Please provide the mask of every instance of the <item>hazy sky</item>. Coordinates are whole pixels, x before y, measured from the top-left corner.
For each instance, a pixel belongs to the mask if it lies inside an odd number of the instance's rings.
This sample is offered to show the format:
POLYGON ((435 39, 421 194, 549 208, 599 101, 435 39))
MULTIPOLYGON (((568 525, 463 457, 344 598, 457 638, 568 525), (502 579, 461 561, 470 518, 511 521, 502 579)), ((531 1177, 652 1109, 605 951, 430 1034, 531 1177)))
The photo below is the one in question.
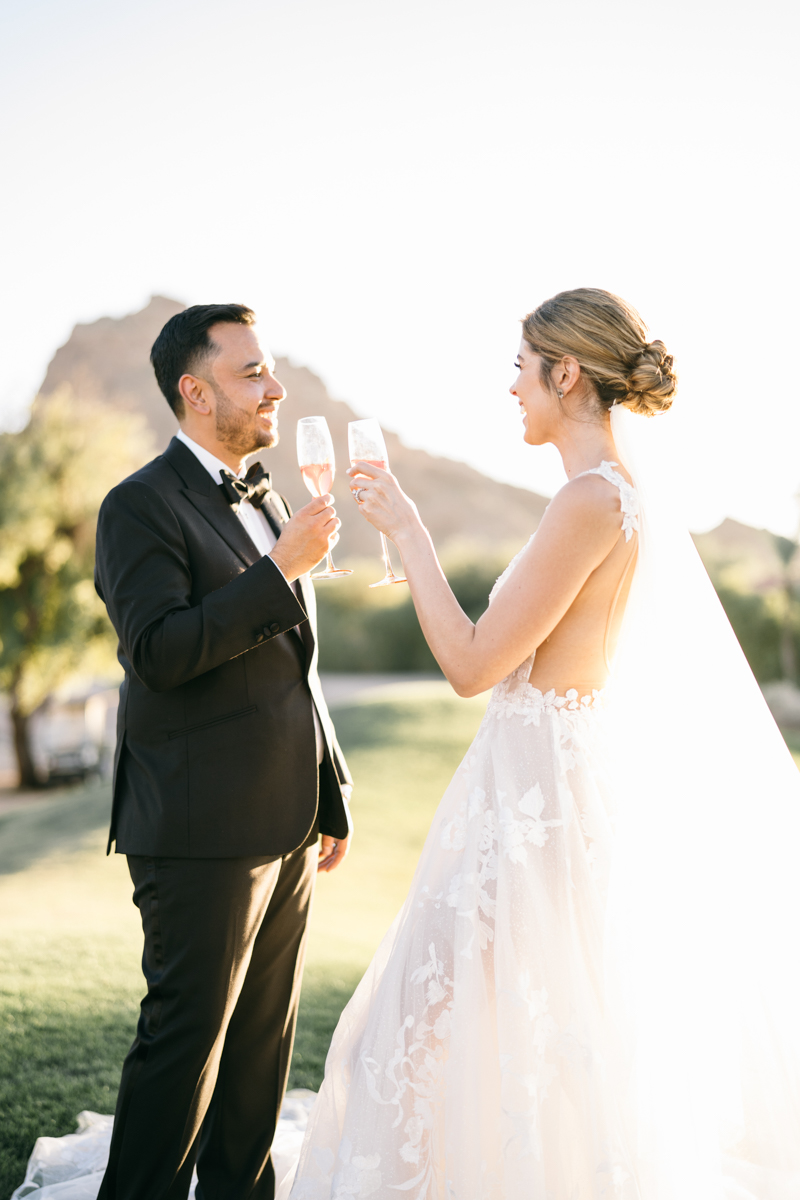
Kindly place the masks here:
POLYGON ((6 424, 19 420, 54 350, 77 322, 134 311, 156 292, 191 302, 242 300, 257 309, 273 350, 316 369, 334 394, 399 431, 407 442, 469 461, 495 476, 550 493, 563 480, 553 451, 522 447, 516 405, 507 392, 523 314, 553 292, 580 284, 606 287, 630 299, 675 355, 682 387, 670 425, 677 473, 694 528, 707 528, 725 515, 794 533, 800 472, 800 392, 797 362, 797 5, 767 1, 536 0, 241 0, 233 6, 194 0, 3 0, 0 46, 2 260, 0 400, 6 424))

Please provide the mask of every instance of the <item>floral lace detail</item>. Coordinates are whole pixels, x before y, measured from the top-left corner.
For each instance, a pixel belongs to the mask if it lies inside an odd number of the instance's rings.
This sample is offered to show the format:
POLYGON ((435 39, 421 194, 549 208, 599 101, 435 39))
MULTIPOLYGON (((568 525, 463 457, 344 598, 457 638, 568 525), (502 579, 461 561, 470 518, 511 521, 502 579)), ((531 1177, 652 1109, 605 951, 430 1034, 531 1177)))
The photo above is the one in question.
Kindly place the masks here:
MULTIPOLYGON (((475 923, 475 929, 482 950, 493 938, 492 930, 480 921, 481 912, 489 919, 495 919, 495 901, 486 888, 497 876, 497 853, 501 854, 513 863, 526 864, 528 860, 527 845, 543 848, 549 839, 548 830, 563 826, 562 819, 543 819, 545 800, 541 785, 537 782, 523 793, 516 805, 520 816, 508 805, 505 791, 497 791, 495 798, 495 807, 488 806, 486 793, 481 787, 475 787, 453 816, 441 828, 440 845, 443 850, 459 853, 466 847, 468 825, 477 817, 481 817, 481 827, 478 843, 479 870, 477 874, 459 874, 452 877, 446 899, 449 906, 457 908, 457 915, 470 917, 475 923)), ((471 958, 471 943, 461 952, 471 958)))
POLYGON ((567 690, 565 696, 558 696, 553 688, 544 693, 527 682, 532 658, 496 685, 492 692, 486 713, 498 719, 522 716, 524 725, 534 724, 538 726, 543 714, 557 713, 568 719, 604 707, 605 689, 594 689, 592 693, 579 697, 578 691, 573 688, 567 690))
POLYGON ((612 468, 620 465, 615 462, 608 462, 604 460, 599 466, 581 473, 581 475, 596 474, 618 488, 620 495, 620 506, 623 517, 622 528, 626 541, 629 541, 633 533, 639 531, 639 499, 635 488, 625 480, 623 476, 612 468))
MULTIPOLYGON (((370 1097, 377 1104, 397 1107, 396 1126, 401 1127, 406 1138, 397 1148, 398 1157, 418 1171, 395 1190, 414 1190, 415 1197, 427 1197, 436 1172, 432 1137, 444 1097, 444 1069, 448 1057, 455 984, 433 942, 429 945, 427 959, 412 971, 409 982, 423 993, 420 1020, 408 1015, 395 1034, 393 1056, 383 1063, 363 1050, 360 1059, 370 1097)), ((544 848, 553 829, 563 826, 562 819, 544 819, 545 797, 540 784, 534 783, 512 807, 501 790, 491 798, 481 786, 474 786, 454 817, 441 826, 439 839, 442 850, 463 854, 472 828, 476 844, 478 871, 460 871, 449 878, 446 891, 433 894, 427 885, 422 886, 417 908, 446 906, 473 929, 458 953, 467 960, 490 952, 495 938, 496 890, 500 856, 522 868, 528 861, 528 847, 544 848)), ((547 989, 533 990, 527 976, 521 980, 520 1002, 528 1013, 532 1031, 533 1065, 522 1081, 534 1107, 541 1105, 558 1070, 545 1057, 560 1032, 548 1009, 547 989)), ((380 1180, 379 1156, 353 1158, 349 1141, 339 1154, 340 1169, 333 1177, 332 1197, 341 1200, 350 1195, 369 1195, 375 1179, 380 1180)), ((521 1136, 529 1142, 531 1112, 518 1115, 521 1136)), ((476 765, 475 756, 468 756, 460 769, 469 775, 476 765)), ((513 1071, 512 1055, 504 1055, 501 1064, 502 1072, 513 1071)))
MULTIPOLYGON (((481 755, 468 754, 458 772, 467 783, 465 800, 443 820, 438 831, 439 848, 478 868, 462 869, 444 879, 442 891, 421 885, 416 910, 449 908, 471 930, 466 938, 457 936, 452 946, 462 959, 491 961, 496 933, 498 877, 502 860, 522 871, 535 867, 529 855, 548 846, 552 832, 572 823, 565 815, 544 817, 548 798, 537 780, 516 799, 500 789, 490 794, 473 779, 481 764, 481 755)), ((436 1171, 435 1131, 444 1098, 445 1068, 449 1056, 456 968, 446 966, 450 945, 443 956, 431 942, 425 960, 411 971, 410 983, 423 994, 416 1019, 409 1013, 395 1033, 393 1056, 380 1062, 368 1052, 360 1054, 368 1091, 374 1103, 397 1107, 395 1126, 405 1134, 395 1150, 401 1160, 416 1169, 413 1177, 393 1188, 412 1191, 416 1200, 434 1195, 436 1171)), ((523 972, 514 988, 506 989, 502 1000, 526 1015, 529 1050, 523 1065, 515 1054, 500 1052, 501 1077, 527 1101, 504 1110, 518 1154, 542 1160, 538 1117, 560 1070, 556 1064, 571 1053, 586 1058, 590 1050, 574 1042, 575 1032, 569 1027, 561 1028, 550 1011, 547 987, 533 985, 529 972, 523 972)), ((526 691, 536 696, 537 715, 556 716, 557 793, 561 814, 566 814, 573 803, 565 779, 575 763, 573 722, 602 706, 602 693, 581 697, 573 688, 563 697, 542 693, 526 684, 526 691)), ((586 860, 592 871, 597 854, 589 821, 583 812, 575 812, 586 847, 586 860)), ((496 717, 516 715, 520 705, 515 699, 508 702, 513 710, 505 714, 499 701, 495 715, 487 711, 484 728, 496 717)), ((618 1195, 626 1174, 616 1165, 609 1197, 618 1195)), ((333 1189, 336 1200, 351 1193, 333 1189)))
MULTIPOLYGON (((378 1191, 382 1184, 382 1177, 379 1169, 380 1155, 376 1154, 365 1156, 354 1155, 352 1145, 349 1138, 345 1137, 340 1144, 338 1155, 339 1167, 332 1180, 332 1200, 346 1200, 350 1197, 366 1197, 378 1191)), ((320 1166, 328 1166, 328 1160, 331 1156, 329 1151, 320 1166)))
MULTIPOLYGON (((421 1169, 400 1190, 419 1188, 415 1195, 426 1196, 434 1173, 430 1142, 436 1115, 444 1100, 444 1070, 453 1004, 453 981, 448 976, 432 942, 428 948, 428 959, 412 972, 409 983, 423 991, 424 999, 420 1021, 408 1014, 395 1036, 395 1051, 388 1062, 381 1063, 368 1053, 362 1052, 360 1059, 369 1096, 378 1105, 396 1107, 395 1127, 401 1126, 407 1139, 398 1146, 397 1153, 402 1162, 421 1169), (379 1084, 381 1078, 389 1084, 388 1095, 382 1093, 379 1084)), ((332 1198, 342 1200, 348 1195, 366 1196, 381 1186, 380 1154, 346 1160, 340 1147, 339 1156, 343 1168, 332 1178, 332 1198)), ((344 1153, 351 1155, 352 1149, 348 1140, 344 1153)))
MULTIPOLYGON (((331 1098, 349 1093, 357 1105, 354 1120, 331 1121, 322 1144, 311 1145, 291 1200, 337 1200, 399 1193, 416 1200, 498 1200, 528 1196, 532 1171, 539 1182, 555 1151, 551 1142, 563 1095, 581 1087, 602 1097, 605 1045, 599 1026, 603 1016, 575 1008, 575 997, 593 995, 570 981, 568 1005, 558 965, 569 947, 573 921, 580 921, 588 879, 591 896, 604 894, 608 854, 603 802, 591 788, 587 768, 604 742, 599 720, 604 694, 543 694, 528 683, 529 666, 525 665, 496 688, 480 730, 455 777, 429 839, 429 854, 396 935, 403 970, 393 970, 388 988, 369 980, 363 997, 372 996, 365 1028, 356 1008, 352 1027, 355 1040, 332 1046, 326 1070, 331 1098), (487 1143, 472 1159, 473 1176, 463 1175, 460 1157, 449 1153, 451 1131, 444 1114, 464 1096, 467 1111, 486 1105, 487 1143), (497 1036, 493 1107, 463 1063, 472 1037, 484 1047, 497 1036), (486 995, 493 1024, 484 1031, 477 1025, 478 997, 486 995), (517 747, 522 771, 507 773, 509 747, 517 747), (564 910, 567 922, 543 942, 556 912, 564 910), (378 1019, 383 1005, 391 1012, 391 1024, 378 1019)), ((597 1198, 635 1200, 623 1143, 612 1121, 586 1155, 597 1198)), ((580 1131, 581 1148, 590 1131, 580 1131)))

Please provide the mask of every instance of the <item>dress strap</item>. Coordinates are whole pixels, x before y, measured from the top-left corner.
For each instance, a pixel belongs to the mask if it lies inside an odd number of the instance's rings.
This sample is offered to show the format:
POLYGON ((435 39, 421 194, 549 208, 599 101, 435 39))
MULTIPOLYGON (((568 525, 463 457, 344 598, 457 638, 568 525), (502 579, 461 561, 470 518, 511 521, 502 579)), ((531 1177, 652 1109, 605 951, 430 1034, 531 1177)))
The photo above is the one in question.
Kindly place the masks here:
POLYGON ((613 462, 604 461, 597 467, 583 472, 575 478, 590 474, 597 474, 619 489, 620 497, 620 504, 623 517, 622 528, 626 541, 629 541, 633 533, 639 531, 639 502, 637 493, 633 485, 629 484, 619 472, 613 469, 620 464, 613 462))

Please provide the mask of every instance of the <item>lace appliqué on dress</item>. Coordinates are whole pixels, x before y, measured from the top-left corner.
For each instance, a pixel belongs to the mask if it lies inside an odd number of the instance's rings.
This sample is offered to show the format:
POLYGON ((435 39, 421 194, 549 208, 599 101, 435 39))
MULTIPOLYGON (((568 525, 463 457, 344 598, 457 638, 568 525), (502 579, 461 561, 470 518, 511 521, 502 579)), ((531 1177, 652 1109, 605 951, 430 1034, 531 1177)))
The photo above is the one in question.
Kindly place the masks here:
POLYGON ((620 495, 620 505, 623 516, 622 528, 626 541, 629 541, 633 533, 639 531, 639 504, 638 495, 633 485, 629 484, 619 472, 613 469, 619 463, 603 461, 598 467, 581 473, 581 475, 596 474, 618 488, 620 495))
POLYGON ((527 682, 534 659, 533 656, 493 688, 486 712, 499 719, 518 716, 523 718, 523 724, 539 725, 542 715, 556 713, 570 720, 589 710, 603 707, 604 690, 593 689, 592 693, 579 697, 578 691, 573 688, 567 690, 565 696, 558 696, 553 688, 544 693, 527 682))

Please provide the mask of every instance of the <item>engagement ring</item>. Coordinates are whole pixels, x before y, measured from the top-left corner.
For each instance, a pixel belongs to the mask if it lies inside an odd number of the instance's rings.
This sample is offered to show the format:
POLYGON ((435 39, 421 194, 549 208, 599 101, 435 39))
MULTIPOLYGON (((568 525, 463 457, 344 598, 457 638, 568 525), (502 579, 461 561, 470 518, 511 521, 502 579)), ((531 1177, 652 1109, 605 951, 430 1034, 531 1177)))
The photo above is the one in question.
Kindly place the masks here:
POLYGON ((356 488, 353 492, 354 497, 357 503, 362 503, 360 498, 361 494, 365 489, 363 488, 356 488))

